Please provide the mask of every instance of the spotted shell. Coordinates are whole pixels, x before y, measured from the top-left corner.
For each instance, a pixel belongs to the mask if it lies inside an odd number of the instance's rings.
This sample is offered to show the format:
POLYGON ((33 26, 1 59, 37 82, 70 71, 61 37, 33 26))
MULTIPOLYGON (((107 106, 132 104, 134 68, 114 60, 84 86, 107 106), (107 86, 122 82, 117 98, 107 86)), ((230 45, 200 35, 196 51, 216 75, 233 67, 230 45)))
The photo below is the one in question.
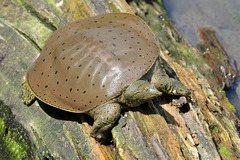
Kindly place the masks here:
POLYGON ((144 21, 135 15, 124 13, 119 13, 115 14, 107 14, 79 20, 71 23, 55 31, 46 42, 42 52, 26 75, 27 84, 38 99, 54 107, 73 112, 85 112, 103 103, 112 99, 117 96, 129 85, 143 76, 152 66, 159 54, 159 49, 157 41, 150 29, 144 21))

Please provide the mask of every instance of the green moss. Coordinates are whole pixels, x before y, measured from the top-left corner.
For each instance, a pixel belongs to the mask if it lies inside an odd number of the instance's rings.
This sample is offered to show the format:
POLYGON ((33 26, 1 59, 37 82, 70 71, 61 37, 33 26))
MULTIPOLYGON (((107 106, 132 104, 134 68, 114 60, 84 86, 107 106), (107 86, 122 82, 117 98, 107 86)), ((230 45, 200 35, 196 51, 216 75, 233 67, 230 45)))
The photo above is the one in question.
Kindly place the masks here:
POLYGON ((221 147, 219 150, 220 155, 221 154, 225 154, 227 156, 232 156, 232 154, 230 150, 229 151, 228 147, 221 147))
POLYGON ((231 110, 234 112, 236 112, 235 106, 230 103, 228 99, 227 97, 226 99, 226 92, 221 88, 219 88, 218 91, 225 97, 224 100, 225 106, 226 106, 231 110))
POLYGON ((15 122, 13 116, 11 116, 11 113, 9 109, 0 102, 0 159, 11 159, 15 160, 22 159, 31 159, 32 157, 30 142, 27 138, 26 132, 21 127, 20 125, 15 122))
POLYGON ((224 90, 220 89, 219 88, 219 92, 225 96, 224 100, 223 103, 224 101, 224 106, 227 106, 231 111, 236 112, 235 106, 230 103, 228 97, 227 99, 226 94, 224 90))
POLYGON ((219 133, 219 128, 217 127, 216 126, 213 130, 217 133, 219 133))
POLYGON ((223 57, 223 54, 220 52, 216 52, 218 53, 215 53, 217 58, 220 59, 224 58, 223 57))
POLYGON ((226 92, 221 88, 218 89, 218 90, 222 95, 226 96, 226 92))
POLYGON ((228 108, 234 112, 236 112, 235 106, 229 103, 228 106, 228 108))
POLYGON ((162 5, 162 0, 157 0, 157 1, 162 7, 163 3, 162 5))

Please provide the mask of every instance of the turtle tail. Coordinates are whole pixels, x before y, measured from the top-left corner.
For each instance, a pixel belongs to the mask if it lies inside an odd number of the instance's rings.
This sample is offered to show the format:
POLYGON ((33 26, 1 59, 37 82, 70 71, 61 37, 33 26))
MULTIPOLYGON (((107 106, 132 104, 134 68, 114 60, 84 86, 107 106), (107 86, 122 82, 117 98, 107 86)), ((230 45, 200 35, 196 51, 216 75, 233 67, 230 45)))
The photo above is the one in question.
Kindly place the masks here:
POLYGON ((26 80, 22 82, 22 101, 25 105, 29 106, 33 103, 35 102, 36 98, 35 96, 29 88, 26 82, 26 80))

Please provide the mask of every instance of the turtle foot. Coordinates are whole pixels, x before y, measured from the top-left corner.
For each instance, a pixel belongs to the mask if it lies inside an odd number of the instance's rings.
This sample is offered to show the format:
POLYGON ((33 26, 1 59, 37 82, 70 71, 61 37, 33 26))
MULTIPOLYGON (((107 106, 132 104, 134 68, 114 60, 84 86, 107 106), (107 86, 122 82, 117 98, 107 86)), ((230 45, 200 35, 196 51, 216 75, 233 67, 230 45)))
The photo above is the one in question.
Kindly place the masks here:
POLYGON ((109 138, 110 132, 116 121, 119 118, 120 114, 121 108, 120 104, 116 103, 111 103, 109 104, 104 104, 95 108, 90 111, 89 110, 90 117, 91 115, 94 119, 94 123, 91 130, 91 136, 95 138, 98 141, 102 143, 105 143, 109 138))
POLYGON ((112 125, 110 124, 108 125, 107 125, 103 127, 99 126, 95 127, 92 128, 90 135, 98 141, 98 142, 103 143, 107 143, 109 139, 110 136, 111 138, 110 133, 111 135, 110 131, 112 127, 112 125))

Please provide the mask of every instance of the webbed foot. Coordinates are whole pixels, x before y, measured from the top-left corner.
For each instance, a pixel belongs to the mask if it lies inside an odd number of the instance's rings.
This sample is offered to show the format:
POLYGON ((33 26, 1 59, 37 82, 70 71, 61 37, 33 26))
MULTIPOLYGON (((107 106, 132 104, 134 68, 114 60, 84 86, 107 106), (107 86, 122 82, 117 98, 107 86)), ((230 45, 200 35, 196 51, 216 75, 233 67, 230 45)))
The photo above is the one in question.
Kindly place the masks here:
POLYGON ((98 141, 102 143, 105 143, 107 140, 109 136, 110 132, 111 129, 120 115, 121 107, 118 103, 112 103, 110 104, 104 104, 93 109, 89 111, 90 117, 91 115, 94 119, 94 123, 91 130, 91 136, 93 137, 98 141))
POLYGON ((152 77, 151 78, 151 83, 155 84, 155 85, 157 89, 166 93, 170 95, 174 95, 178 96, 180 95, 184 96, 188 96, 190 93, 189 89, 180 82, 180 81, 173 78, 170 78, 166 73, 163 67, 163 66, 160 65, 158 61, 156 61, 154 68, 152 77))
POLYGON ((189 89, 185 86, 179 81, 175 79, 167 77, 168 78, 163 77, 165 78, 162 78, 158 80, 157 79, 157 83, 155 83, 156 88, 170 95, 172 95, 181 96, 179 95, 186 96, 190 94, 190 93, 189 89))

